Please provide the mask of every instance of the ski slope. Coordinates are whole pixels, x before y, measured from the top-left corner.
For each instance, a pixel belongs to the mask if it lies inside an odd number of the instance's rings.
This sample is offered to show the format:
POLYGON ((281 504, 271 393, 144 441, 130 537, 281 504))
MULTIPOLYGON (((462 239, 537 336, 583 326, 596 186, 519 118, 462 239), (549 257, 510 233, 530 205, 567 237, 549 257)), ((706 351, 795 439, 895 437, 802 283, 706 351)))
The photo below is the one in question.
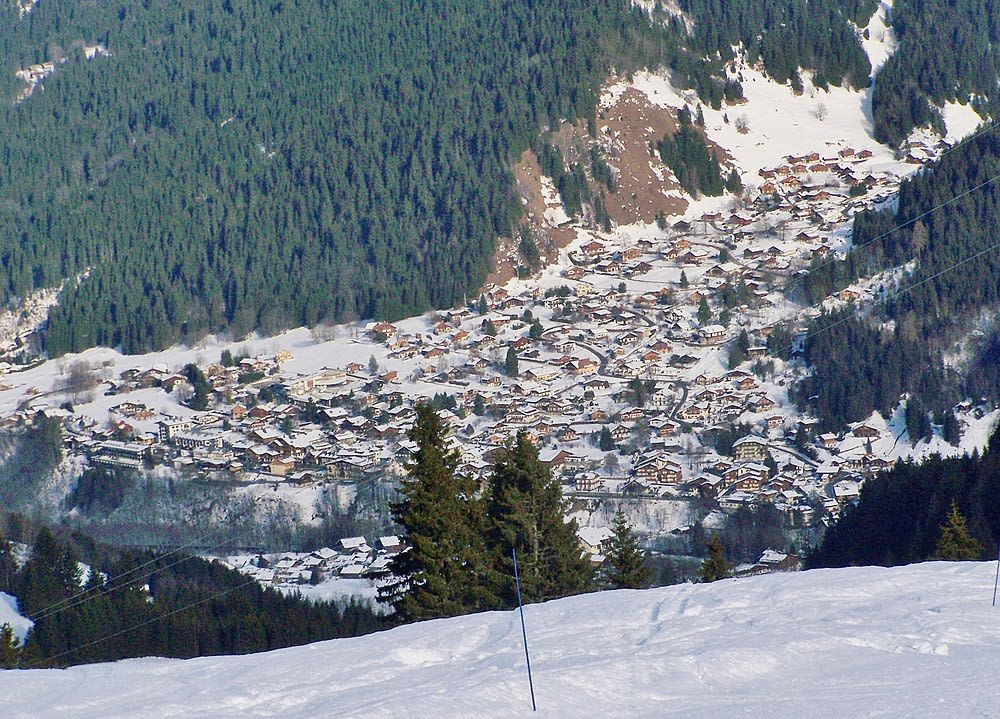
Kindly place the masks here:
POLYGON ((68 669, 0 672, 4 717, 158 717, 464 717, 838 717, 1000 717, 997 658, 1000 653, 1000 609, 991 608, 994 563, 931 563, 895 569, 867 568, 816 571, 638 591, 607 592, 530 606, 525 610, 539 713, 531 714, 517 612, 498 612, 415 624, 378 634, 255 655, 187 660, 143 659, 68 669))

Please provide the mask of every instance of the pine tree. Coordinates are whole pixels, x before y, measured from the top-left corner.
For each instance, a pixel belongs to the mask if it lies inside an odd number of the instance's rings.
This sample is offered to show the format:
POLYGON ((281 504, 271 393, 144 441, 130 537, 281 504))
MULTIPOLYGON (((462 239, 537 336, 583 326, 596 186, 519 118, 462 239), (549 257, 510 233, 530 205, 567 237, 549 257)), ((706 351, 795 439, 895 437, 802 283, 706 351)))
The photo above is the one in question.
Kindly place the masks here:
POLYGON ((566 505, 558 482, 546 465, 539 460, 537 449, 522 430, 517 436, 513 444, 502 451, 493 467, 488 500, 489 544, 498 574, 504 578, 503 586, 497 590, 509 606, 515 601, 511 548, 516 545, 518 559, 522 596, 525 602, 540 601, 586 591, 591 586, 592 573, 589 563, 582 555, 577 535, 577 521, 565 522, 566 505))
POLYGON ((505 369, 508 376, 515 377, 518 375, 518 355, 516 350, 513 346, 509 346, 505 359, 505 369))
POLYGON ((649 586, 652 571, 645 561, 645 553, 640 549, 638 540, 627 523, 623 512, 620 508, 614 517, 613 532, 603 571, 603 583, 608 587, 614 589, 622 588, 641 589, 649 586))
POLYGON ((706 543, 708 550, 708 555, 701 567, 700 575, 702 582, 712 582, 728 577, 730 568, 725 558, 725 548, 720 539, 717 533, 714 533, 710 541, 706 543))
POLYGON ((425 403, 417 406, 417 418, 408 436, 417 446, 413 461, 406 468, 407 474, 400 489, 402 500, 392 506, 394 519, 404 527, 403 538, 410 548, 395 556, 389 567, 394 580, 380 590, 379 601, 391 603, 399 620, 406 621, 455 615, 495 607, 498 601, 489 592, 490 583, 487 552, 483 540, 483 503, 475 497, 475 481, 458 473, 459 452, 446 446, 447 429, 435 410, 425 403))
POLYGON ((13 636, 13 631, 10 625, 6 623, 0 626, 0 668, 5 669, 11 669, 18 668, 21 663, 21 657, 23 648, 18 639, 13 636))
POLYGON ((981 559, 984 551, 983 545, 969 534, 966 518, 959 512, 956 502, 953 500, 945 522, 941 525, 939 538, 934 553, 934 558, 942 560, 956 561, 977 560, 981 559))
POLYGON ((615 448, 615 442, 613 437, 607 426, 602 426, 599 438, 599 449, 604 452, 613 451, 615 448))
POLYGON ((697 317, 699 324, 704 326, 711 320, 712 314, 709 306, 706 297, 702 296, 699 302, 697 313, 697 317))

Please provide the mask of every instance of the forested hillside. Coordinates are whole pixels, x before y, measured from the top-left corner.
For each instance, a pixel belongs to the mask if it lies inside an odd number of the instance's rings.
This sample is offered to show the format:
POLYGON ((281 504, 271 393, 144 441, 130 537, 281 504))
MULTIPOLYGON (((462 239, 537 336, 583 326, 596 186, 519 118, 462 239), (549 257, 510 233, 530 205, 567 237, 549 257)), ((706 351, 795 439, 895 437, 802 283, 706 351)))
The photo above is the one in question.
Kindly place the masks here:
POLYGON ((188 657, 261 651, 342 636, 355 636, 387 627, 389 622, 366 606, 319 603, 260 587, 257 582, 219 564, 179 553, 157 554, 131 550, 111 550, 78 533, 61 532, 57 537, 45 526, 29 537, 23 536, 24 520, 14 515, 0 516, 0 591, 17 595, 22 610, 35 622, 20 653, 0 644, 0 668, 60 666, 141 656, 188 657), (8 538, 31 540, 30 556, 19 568, 8 538), (78 563, 83 558, 93 569, 87 576, 78 563))
POLYGON ((899 42, 897 52, 890 57, 877 76, 872 99, 876 140, 898 146, 914 127, 930 124, 941 127, 941 117, 934 107, 949 101, 970 102, 995 116, 998 99, 997 79, 1000 74, 1000 5, 990 0, 895 0, 892 9, 892 23, 899 42))
POLYGON ((937 558, 942 528, 953 505, 967 521, 967 531, 980 551, 978 556, 965 558, 985 559, 994 556, 1000 531, 1000 435, 994 434, 985 453, 980 456, 945 459, 934 457, 920 465, 906 463, 899 465, 887 475, 865 481, 857 506, 850 508, 826 534, 823 543, 808 560, 812 567, 839 567, 855 565, 896 565, 937 558))
POLYGON ((814 70, 814 83, 819 87, 830 85, 846 85, 857 88, 868 87, 871 66, 849 21, 864 26, 878 5, 877 0, 827 0, 823 2, 804 0, 745 0, 738 2, 727 0, 680 0, 679 6, 694 19, 691 46, 706 58, 716 53, 724 60, 732 58, 732 47, 743 45, 750 61, 762 61, 769 75, 779 82, 792 81, 793 86, 803 87, 798 68, 814 70))
POLYGON ((137 351, 227 327, 239 332, 377 315, 389 318, 457 302, 484 279, 495 236, 509 232, 519 211, 507 165, 543 125, 592 112, 596 89, 623 38, 649 25, 620 0, 504 3, 398 0, 375 4, 242 0, 88 4, 46 0, 20 21, 13 2, 1 11, 0 61, 7 101, 0 104, 0 251, 4 294, 15 295, 88 271, 80 285, 69 288, 51 318, 47 346, 55 354, 100 343, 137 351), (42 60, 66 58, 28 99, 13 105, 13 70, 42 60), (112 55, 85 60, 81 47, 100 42, 112 55))
POLYGON ((597 88, 607 71, 666 64, 713 105, 740 94, 738 83, 724 83, 721 57, 704 58, 771 25, 782 29, 748 45, 781 81, 813 65, 824 82, 865 84, 868 64, 845 18, 865 15, 869 1, 818 7, 814 2, 687 4, 697 29, 691 37, 677 17, 652 27, 643 12, 620 0, 505 3, 398 0, 377 4, 282 2, 77 3, 45 0, 21 18, 13 1, 0 8, 0 90, 10 99, 26 88, 13 71, 49 59, 56 68, 22 103, 0 103, 0 254, 3 258, 2 290, 9 298, 72 278, 52 316, 46 342, 52 355, 103 343, 134 352, 228 328, 235 332, 372 316, 390 318, 459 302, 484 280, 496 236, 511 233, 520 211, 509 169, 513 157, 560 118, 592 116, 597 88), (86 59, 83 48, 99 43, 109 52, 86 59))
POLYGON ((1000 299, 1000 142, 997 130, 989 130, 950 152, 933 168, 902 184, 897 211, 865 212, 854 217, 854 242, 857 247, 844 262, 822 263, 813 268, 804 284, 811 300, 816 301, 861 276, 915 262, 898 284, 883 284, 880 294, 886 300, 868 319, 851 312, 818 318, 810 330, 805 352, 816 373, 801 387, 802 404, 809 404, 834 426, 866 418, 873 409, 889 411, 904 391, 914 393, 942 421, 947 409, 965 396, 995 398, 1000 396, 1000 352, 994 329, 981 342, 971 345, 972 351, 958 373, 942 369, 944 352, 969 330, 971 320, 983 309, 996 306, 1000 299))

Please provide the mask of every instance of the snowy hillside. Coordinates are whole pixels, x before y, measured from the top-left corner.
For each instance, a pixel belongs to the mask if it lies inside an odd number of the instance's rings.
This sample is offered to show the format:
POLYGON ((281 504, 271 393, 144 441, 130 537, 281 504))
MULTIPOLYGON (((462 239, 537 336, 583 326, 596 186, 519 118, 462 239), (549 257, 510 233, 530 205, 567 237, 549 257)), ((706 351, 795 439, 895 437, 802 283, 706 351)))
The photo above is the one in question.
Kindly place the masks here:
POLYGON ((517 612, 493 613, 417 624, 374 635, 249 656, 180 660, 145 659, 57 671, 1 672, 0 691, 7 717, 238 717, 279 715, 285 717, 664 717, 949 717, 998 716, 1000 708, 994 681, 1000 640, 1000 610, 990 607, 995 566, 988 563, 934 563, 894 569, 868 568, 819 571, 632 592, 602 593, 527 607, 526 613, 539 712, 531 715, 517 612))

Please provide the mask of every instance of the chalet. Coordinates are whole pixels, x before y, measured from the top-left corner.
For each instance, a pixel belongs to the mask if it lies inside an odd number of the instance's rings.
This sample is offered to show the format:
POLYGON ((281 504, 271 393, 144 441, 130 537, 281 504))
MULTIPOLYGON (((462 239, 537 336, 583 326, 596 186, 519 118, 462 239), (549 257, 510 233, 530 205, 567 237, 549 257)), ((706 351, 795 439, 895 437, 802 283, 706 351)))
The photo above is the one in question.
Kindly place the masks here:
POLYGON ((878 438, 881 433, 876 429, 866 424, 860 424, 852 430, 853 436, 861 438, 870 439, 878 438))
POLYGON ((701 329, 700 336, 701 343, 706 345, 713 344, 717 344, 723 341, 725 337, 725 328, 720 325, 709 325, 701 329))
POLYGON ((560 441, 569 442, 575 441, 579 439, 579 435, 574 428, 568 426, 558 431, 557 437, 560 441))
POLYGON ((629 438, 631 434, 631 430, 627 427, 623 425, 616 425, 611 428, 610 433, 612 437, 615 441, 623 441, 629 438))
POLYGON ((767 454, 767 444, 765 440, 751 435, 747 435, 735 441, 732 447, 732 456, 736 459, 742 461, 754 461, 766 459, 767 454))
POLYGON ((390 323, 384 322, 380 322, 372 325, 368 331, 371 337, 375 339, 388 339, 394 337, 398 332, 397 328, 390 323))
POLYGON ((599 475, 591 472, 582 472, 574 475, 574 483, 577 491, 582 492, 592 492, 597 491, 604 485, 599 475))
POLYGON ((603 554, 607 549, 611 540, 614 535, 610 528, 580 527, 577 531, 581 546, 584 552, 591 555, 596 555, 603 554))
POLYGON ((835 449, 839 441, 837 435, 830 433, 826 433, 820 435, 817 439, 822 447, 829 450, 835 449))
POLYGON ((580 247, 582 252, 589 257, 595 257, 603 253, 605 249, 604 245, 596 241, 592 241, 580 247))
POLYGON ((642 410, 638 408, 631 408, 621 412, 618 417, 618 420, 622 422, 633 422, 642 418, 643 414, 642 410))
POLYGON ((775 406, 775 402, 766 396, 760 396, 749 401, 747 405, 752 412, 762 412, 771 409, 775 406))

